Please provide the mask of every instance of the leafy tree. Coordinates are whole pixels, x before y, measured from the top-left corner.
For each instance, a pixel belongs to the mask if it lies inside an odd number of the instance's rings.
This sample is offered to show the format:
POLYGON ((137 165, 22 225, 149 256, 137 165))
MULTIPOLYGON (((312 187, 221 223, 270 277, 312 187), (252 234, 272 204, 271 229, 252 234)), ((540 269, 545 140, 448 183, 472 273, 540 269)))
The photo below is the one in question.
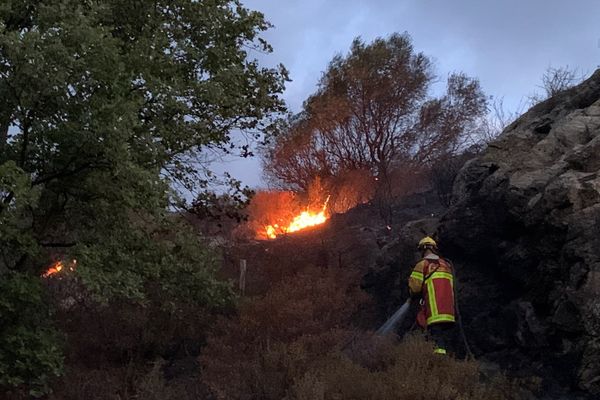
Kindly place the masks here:
POLYGON ((0 283, 0 361, 0 387, 15 387, 27 383, 32 395, 36 396, 48 391, 48 379, 59 375, 63 362, 58 340, 58 332, 48 324, 49 314, 49 308, 45 302, 42 287, 39 282, 24 274, 18 273, 3 274, 0 283))
POLYGON ((448 153, 453 153, 462 148, 465 140, 474 129, 479 118, 487 111, 487 101, 477 80, 458 72, 448 76, 446 94, 434 99, 430 93, 435 77, 430 59, 423 54, 415 52, 408 34, 394 34, 386 39, 377 39, 368 45, 360 39, 355 39, 348 55, 334 57, 321 79, 317 92, 307 99, 302 112, 283 127, 282 132, 265 152, 264 165, 267 176, 274 182, 296 190, 306 190, 315 176, 331 180, 348 171, 369 171, 377 180, 381 189, 389 189, 391 173, 396 170, 417 169, 448 153))
MULTIPOLYGON (((180 185, 198 192, 208 189, 211 174, 201 162, 206 151, 237 152, 248 155, 247 146, 237 147, 231 136, 237 131, 258 139, 262 131, 269 129, 271 116, 284 109, 280 95, 288 74, 282 66, 273 69, 261 68, 249 52, 272 50, 258 35, 270 26, 259 13, 246 10, 238 0, 140 0, 135 2, 111 0, 80 1, 76 0, 5 0, 0 5, 0 280, 15 272, 35 278, 53 256, 77 257, 79 277, 97 299, 106 301, 117 295, 143 300, 147 281, 159 281, 176 295, 194 296, 194 300, 219 305, 231 298, 228 288, 214 278, 215 259, 196 238, 168 213, 168 206, 178 199, 171 188, 180 185)), ((18 377, 1 385, 35 382, 12 365, 6 373, 18 377)), ((36 379, 49 376, 40 365, 36 379)), ((9 349, 1 347, 1 360, 9 349)))

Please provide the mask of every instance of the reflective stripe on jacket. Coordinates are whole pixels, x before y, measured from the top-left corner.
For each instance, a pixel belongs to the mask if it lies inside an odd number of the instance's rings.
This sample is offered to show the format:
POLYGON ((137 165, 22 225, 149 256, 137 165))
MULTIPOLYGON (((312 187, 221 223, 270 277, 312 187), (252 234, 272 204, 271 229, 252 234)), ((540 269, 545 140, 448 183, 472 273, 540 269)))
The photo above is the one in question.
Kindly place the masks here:
POLYGON ((414 268, 409 279, 409 286, 411 293, 416 294, 421 293, 424 300, 424 311, 427 325, 443 322, 455 322, 454 295, 453 287, 454 283, 451 265, 440 257, 438 260, 426 259, 421 260, 414 268))

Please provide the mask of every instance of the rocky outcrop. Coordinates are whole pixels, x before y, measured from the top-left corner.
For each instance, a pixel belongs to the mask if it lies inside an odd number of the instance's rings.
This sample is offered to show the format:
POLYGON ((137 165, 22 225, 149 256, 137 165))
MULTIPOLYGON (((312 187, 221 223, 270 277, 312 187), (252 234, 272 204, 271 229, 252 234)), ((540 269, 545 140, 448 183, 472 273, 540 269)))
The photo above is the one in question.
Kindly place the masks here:
POLYGON ((474 339, 474 347, 478 353, 516 367, 547 371, 559 383, 580 388, 592 394, 600 394, 600 70, 582 84, 535 106, 506 129, 481 156, 467 163, 454 184, 453 204, 441 223, 440 234, 444 252, 454 258, 464 285, 461 300, 468 335, 474 339))

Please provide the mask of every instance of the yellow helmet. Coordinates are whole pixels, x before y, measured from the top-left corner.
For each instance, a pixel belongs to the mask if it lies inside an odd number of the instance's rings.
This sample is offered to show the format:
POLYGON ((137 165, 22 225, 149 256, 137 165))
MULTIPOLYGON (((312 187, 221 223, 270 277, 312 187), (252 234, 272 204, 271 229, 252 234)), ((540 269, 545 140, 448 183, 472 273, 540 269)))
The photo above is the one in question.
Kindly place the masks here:
POLYGON ((425 237, 419 241, 418 248, 420 249, 424 249, 428 247, 433 248, 437 248, 437 244, 435 240, 432 238, 428 236, 425 237))

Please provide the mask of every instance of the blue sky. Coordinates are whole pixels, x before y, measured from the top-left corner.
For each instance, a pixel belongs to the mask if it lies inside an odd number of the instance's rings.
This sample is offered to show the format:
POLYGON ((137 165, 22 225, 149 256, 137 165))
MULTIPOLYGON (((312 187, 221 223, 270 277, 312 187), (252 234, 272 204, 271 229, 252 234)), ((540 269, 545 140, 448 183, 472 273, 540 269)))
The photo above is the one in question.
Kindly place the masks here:
MULTIPOLYGON (((242 0, 246 7, 263 12, 274 27, 262 35, 275 49, 271 55, 255 55, 265 65, 283 64, 289 69, 292 81, 288 85, 284 97, 293 112, 299 111, 303 101, 315 90, 316 84, 331 58, 337 53, 346 54, 353 38, 359 36, 367 41, 396 32, 407 32, 412 36, 415 49, 424 53, 434 60, 438 76, 444 78, 452 71, 462 71, 479 79, 486 94, 504 98, 504 104, 509 109, 517 109, 540 83, 540 78, 547 66, 577 68, 583 74, 590 75, 600 64, 600 0, 504 0, 500 1, 478 0, 321 0, 242 0)), ((217 172, 227 171, 251 187, 265 186, 261 179, 260 162, 256 159, 228 159, 213 165, 217 172)))

